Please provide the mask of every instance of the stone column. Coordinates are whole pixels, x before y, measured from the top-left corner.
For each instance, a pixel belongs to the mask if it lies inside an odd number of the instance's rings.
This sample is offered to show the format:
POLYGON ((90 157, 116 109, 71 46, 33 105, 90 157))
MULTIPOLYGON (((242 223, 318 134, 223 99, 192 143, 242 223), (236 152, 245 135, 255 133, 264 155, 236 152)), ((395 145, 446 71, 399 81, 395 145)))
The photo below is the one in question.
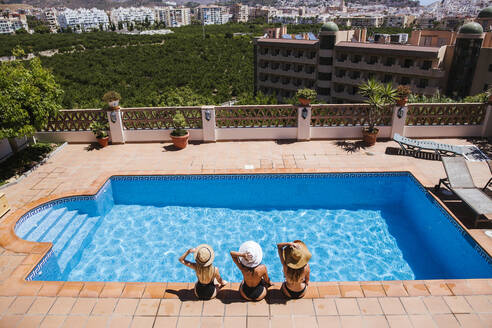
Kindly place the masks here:
POLYGON ((201 112, 202 114, 202 121, 203 141, 206 142, 216 142, 216 136, 215 131, 216 127, 215 116, 215 106, 202 106, 201 112))
POLYGON ((405 127, 407 112, 408 107, 406 106, 400 107, 402 106, 395 105, 393 108, 392 122, 391 127, 391 131, 390 138, 393 138, 394 134, 397 133, 403 136, 405 135, 405 127))
POLYGON ((107 111, 107 115, 110 129, 110 135, 111 143, 114 144, 124 144, 125 142, 125 137, 121 115, 120 107, 115 108, 117 109, 107 111))
POLYGON ((492 135, 492 103, 490 100, 487 106, 486 111, 486 112, 482 126, 481 136, 484 137, 491 137, 492 135))
POLYGON ((309 106, 299 106, 297 107, 298 111, 298 123, 297 140, 300 141, 310 140, 310 133, 311 111, 311 107, 309 106))

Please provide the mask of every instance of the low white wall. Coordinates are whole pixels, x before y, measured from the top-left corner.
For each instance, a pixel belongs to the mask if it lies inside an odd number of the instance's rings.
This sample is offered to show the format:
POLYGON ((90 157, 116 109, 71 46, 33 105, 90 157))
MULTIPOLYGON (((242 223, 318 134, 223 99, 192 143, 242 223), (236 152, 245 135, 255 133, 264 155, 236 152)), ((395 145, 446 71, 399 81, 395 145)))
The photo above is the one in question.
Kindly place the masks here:
POLYGON ((216 140, 250 140, 281 139, 297 139, 297 127, 292 127, 288 128, 220 128, 215 130, 216 140))
MULTIPOLYGON (((342 127, 311 127, 311 139, 358 139, 362 138, 362 126, 348 127, 340 126, 342 127)), ((378 127, 379 131, 378 138, 389 138, 391 133, 391 126, 384 126, 378 127)))
POLYGON ((94 135, 91 131, 68 131, 66 132, 37 132, 35 135, 36 139, 41 142, 58 142, 79 143, 87 143, 98 142, 94 135))
MULTIPOLYGON (((163 130, 124 130, 125 142, 154 142, 171 141, 170 134, 172 130, 170 129, 163 130)), ((190 140, 199 141, 203 140, 203 133, 202 129, 189 129, 188 131, 190 135, 190 140)))
POLYGON ((404 136, 412 138, 413 137, 418 138, 437 137, 435 138, 456 137, 475 137, 482 136, 482 125, 472 125, 470 126, 405 126, 404 131, 404 136))

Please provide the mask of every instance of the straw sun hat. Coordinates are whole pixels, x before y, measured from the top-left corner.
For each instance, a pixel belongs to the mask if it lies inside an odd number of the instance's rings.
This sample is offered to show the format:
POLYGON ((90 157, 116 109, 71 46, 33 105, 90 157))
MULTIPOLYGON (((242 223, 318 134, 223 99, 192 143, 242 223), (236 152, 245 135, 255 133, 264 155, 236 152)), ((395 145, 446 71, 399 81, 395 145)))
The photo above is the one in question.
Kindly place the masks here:
POLYGON ((214 251, 212 247, 206 244, 202 244, 196 247, 196 253, 195 251, 194 256, 196 263, 197 263, 205 267, 209 266, 213 263, 214 257, 214 251))
POLYGON ((249 259, 244 257, 239 257, 239 261, 245 266, 251 268, 253 268, 257 266, 261 263, 263 254, 261 246, 257 243, 253 241, 245 241, 240 247, 239 252, 242 253, 248 253, 251 255, 249 259))
POLYGON ((299 240, 295 240, 294 243, 301 247, 297 248, 293 247, 285 247, 283 250, 283 257, 287 266, 293 269, 299 269, 303 267, 307 264, 310 259, 312 255, 309 251, 307 247, 303 242, 299 240))

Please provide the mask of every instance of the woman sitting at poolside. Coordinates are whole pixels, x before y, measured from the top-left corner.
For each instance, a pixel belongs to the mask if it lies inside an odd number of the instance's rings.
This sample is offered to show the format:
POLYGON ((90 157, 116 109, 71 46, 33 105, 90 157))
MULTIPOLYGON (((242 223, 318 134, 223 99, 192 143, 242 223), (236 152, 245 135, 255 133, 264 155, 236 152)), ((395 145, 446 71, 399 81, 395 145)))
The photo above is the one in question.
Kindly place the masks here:
POLYGON ((241 271, 243 275, 243 280, 239 288, 240 294, 244 299, 252 301, 258 301, 263 299, 267 293, 267 288, 271 286, 266 266, 261 264, 262 258, 262 250, 260 245, 253 241, 247 241, 240 246, 239 252, 230 251, 230 253, 234 262, 241 271))
POLYGON ((198 280, 195 285, 194 290, 196 296, 200 299, 206 300, 215 298, 217 291, 228 283, 221 278, 218 267, 217 268, 212 265, 214 258, 214 252, 211 246, 203 244, 195 248, 187 250, 179 259, 180 262, 190 268, 195 270, 198 280), (194 253, 195 263, 187 261, 186 258, 190 253, 194 253), (219 285, 217 289, 216 285, 216 280, 219 285))
POLYGON ((284 295, 289 298, 296 299, 303 297, 309 284, 310 270, 308 262, 311 258, 311 254, 305 244, 299 240, 293 242, 281 243, 277 244, 278 252, 283 268, 284 275, 286 280, 282 285, 281 289, 284 295))

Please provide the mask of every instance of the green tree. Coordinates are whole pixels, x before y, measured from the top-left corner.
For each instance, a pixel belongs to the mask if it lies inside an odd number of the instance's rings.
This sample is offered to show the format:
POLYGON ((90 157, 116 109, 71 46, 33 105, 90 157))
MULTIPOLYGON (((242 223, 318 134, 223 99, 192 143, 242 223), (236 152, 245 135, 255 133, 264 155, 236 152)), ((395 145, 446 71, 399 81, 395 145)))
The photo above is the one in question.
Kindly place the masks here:
MULTIPOLYGON (((47 122, 49 115, 55 115, 61 107, 61 97, 63 92, 56 82, 51 72, 42 67, 39 57, 25 62, 18 60, 0 64, 0 138, 8 138, 14 151, 16 151, 17 147, 14 141, 14 137, 30 136, 37 130, 41 129, 47 122)), ((25 54, 21 49, 17 48, 13 51, 13 55, 17 57, 23 57, 25 54)))

